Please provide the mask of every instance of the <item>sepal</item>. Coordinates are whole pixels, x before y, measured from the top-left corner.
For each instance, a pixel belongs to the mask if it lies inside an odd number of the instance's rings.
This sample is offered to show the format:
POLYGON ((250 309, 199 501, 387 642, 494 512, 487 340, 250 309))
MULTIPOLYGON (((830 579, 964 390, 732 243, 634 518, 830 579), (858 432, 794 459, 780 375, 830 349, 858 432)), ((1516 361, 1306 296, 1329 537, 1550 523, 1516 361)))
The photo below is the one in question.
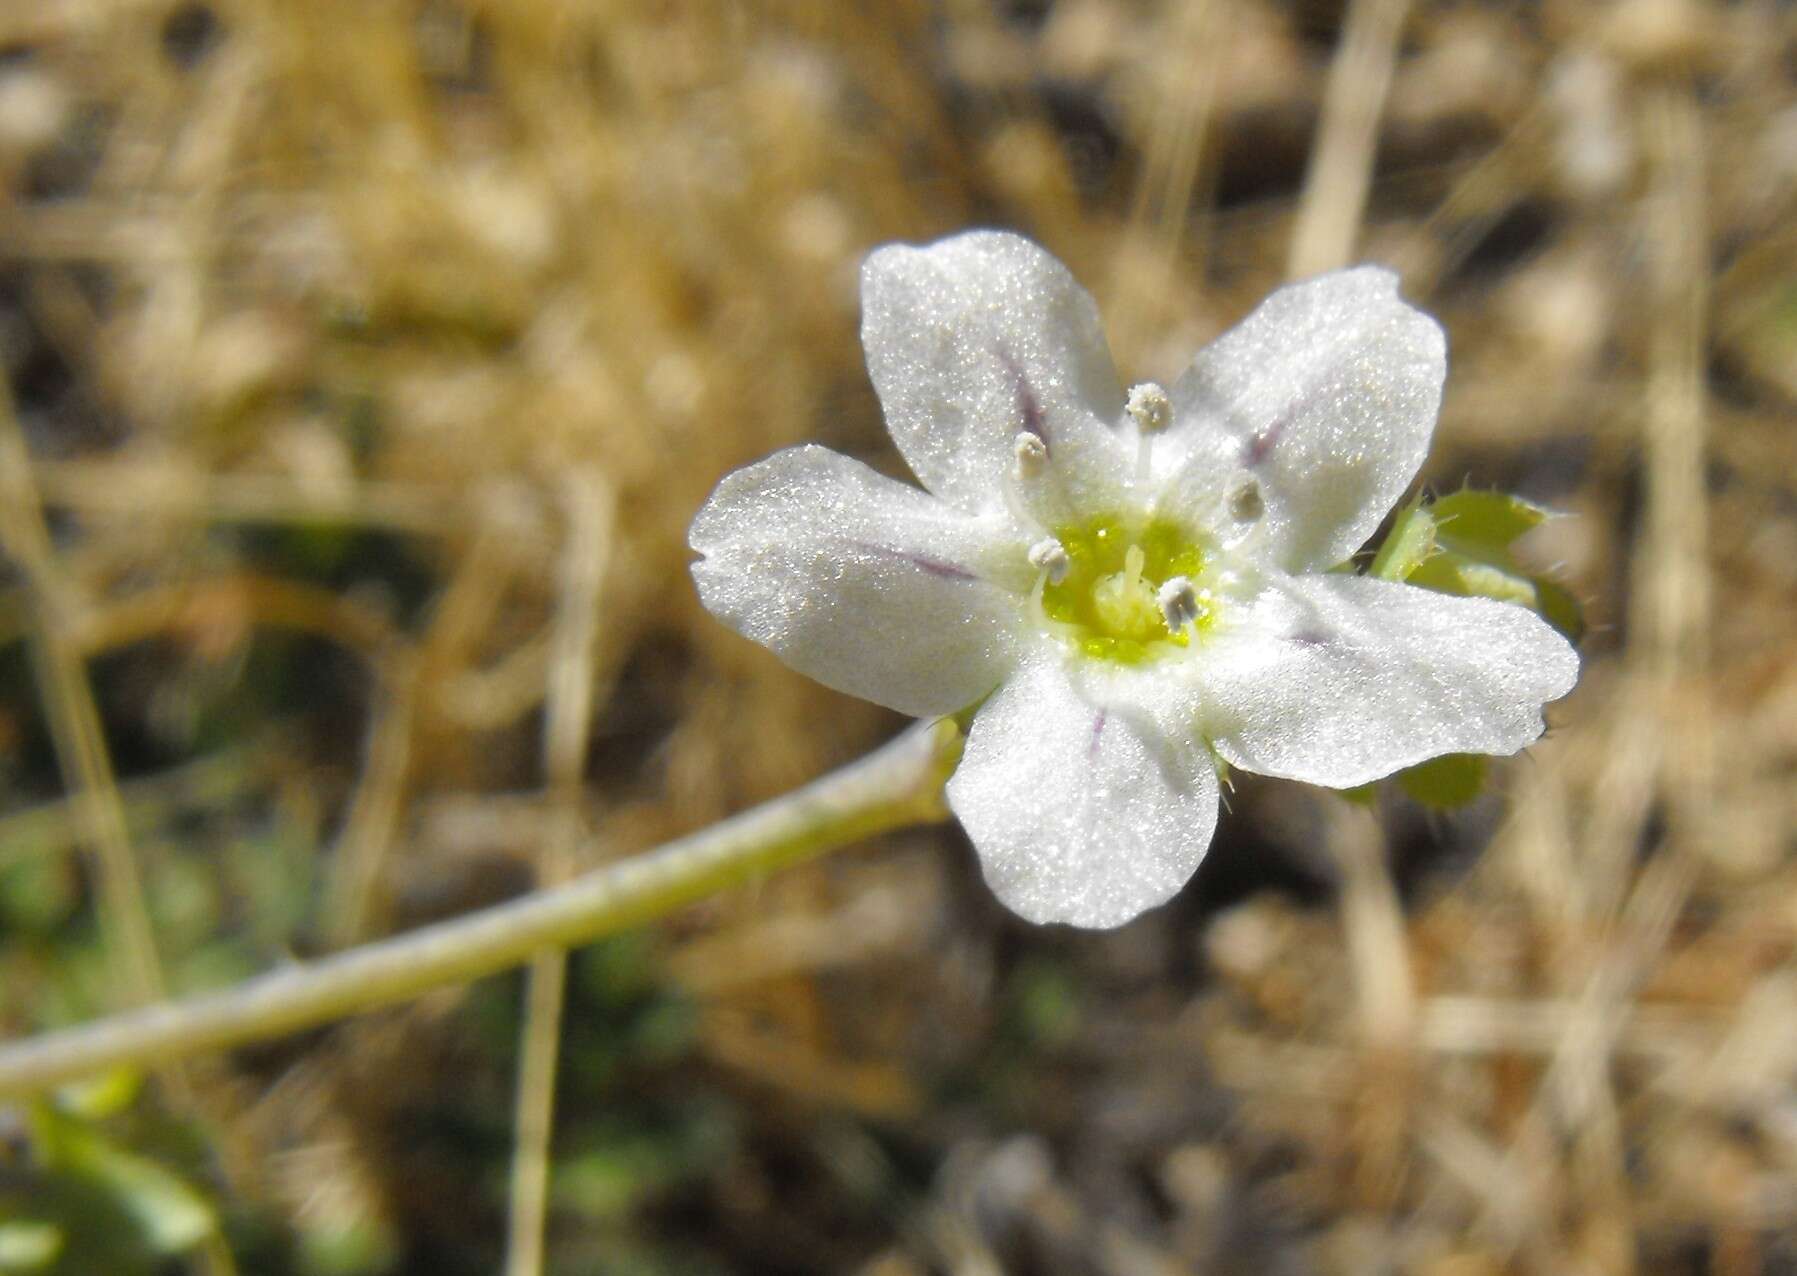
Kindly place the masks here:
MULTIPOLYGON (((1555 515, 1546 508, 1513 494, 1464 489, 1432 501, 1419 496, 1403 506, 1368 570, 1371 576, 1460 596, 1479 597, 1520 605, 1536 613, 1575 644, 1584 631, 1582 612, 1573 596, 1556 582, 1524 570, 1510 550, 1515 540, 1555 515)), ((1434 758, 1397 773, 1393 778, 1407 795, 1425 806, 1454 810, 1472 803, 1484 790, 1491 772, 1485 755, 1457 753, 1434 758)), ((1364 801, 1368 788, 1347 793, 1351 800, 1364 801)))

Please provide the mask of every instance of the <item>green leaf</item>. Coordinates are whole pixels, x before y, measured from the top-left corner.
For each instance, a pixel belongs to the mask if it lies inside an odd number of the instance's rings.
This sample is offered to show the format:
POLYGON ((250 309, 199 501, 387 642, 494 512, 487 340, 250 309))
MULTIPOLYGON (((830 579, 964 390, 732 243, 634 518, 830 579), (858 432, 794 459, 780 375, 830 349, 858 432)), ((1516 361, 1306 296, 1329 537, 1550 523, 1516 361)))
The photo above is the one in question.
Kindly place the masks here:
POLYGON ((125 1065, 61 1086, 55 1093, 54 1098, 57 1108, 63 1112, 91 1121, 117 1115, 135 1102, 142 1088, 143 1076, 139 1070, 125 1065))
POLYGON ((218 1221, 209 1203, 183 1180, 146 1158, 119 1148, 80 1122, 40 1102, 32 1110, 33 1133, 45 1168, 84 1181, 105 1193, 136 1224, 148 1249, 160 1255, 173 1255, 191 1248, 214 1232, 218 1221))
POLYGON ((0 1223, 0 1272, 8 1276, 45 1271, 60 1254, 64 1245, 64 1235, 61 1229, 50 1223, 31 1220, 18 1220, 0 1223))

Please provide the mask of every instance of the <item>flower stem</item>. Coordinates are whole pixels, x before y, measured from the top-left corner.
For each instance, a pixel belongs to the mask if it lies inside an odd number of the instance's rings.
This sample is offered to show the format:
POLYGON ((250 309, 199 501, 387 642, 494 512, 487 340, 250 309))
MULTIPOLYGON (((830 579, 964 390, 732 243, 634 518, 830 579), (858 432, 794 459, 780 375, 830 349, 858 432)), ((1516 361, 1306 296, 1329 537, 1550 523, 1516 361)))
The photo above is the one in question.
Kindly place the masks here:
POLYGON ((272 971, 216 993, 162 1003, 0 1047, 0 1097, 17 1096, 109 1067, 151 1065, 285 1034, 521 965, 543 950, 579 946, 791 864, 895 828, 946 818, 941 789, 959 756, 962 739, 952 720, 921 723, 871 754, 794 792, 684 838, 529 896, 303 964, 272 971))

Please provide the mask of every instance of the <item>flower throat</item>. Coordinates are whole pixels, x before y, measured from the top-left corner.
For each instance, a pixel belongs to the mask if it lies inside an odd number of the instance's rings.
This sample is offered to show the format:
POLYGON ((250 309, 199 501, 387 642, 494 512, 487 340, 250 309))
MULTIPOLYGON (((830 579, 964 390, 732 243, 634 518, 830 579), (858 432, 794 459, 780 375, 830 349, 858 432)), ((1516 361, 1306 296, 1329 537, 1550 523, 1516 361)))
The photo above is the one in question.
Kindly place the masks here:
POLYGON ((1161 520, 1134 526, 1115 519, 1101 518, 1054 530, 1054 535, 1067 556, 1067 571, 1042 589, 1043 612, 1050 620, 1074 630, 1070 636, 1085 656, 1126 664, 1138 663, 1153 655, 1162 644, 1187 647, 1193 629, 1206 629, 1213 615, 1205 594, 1199 594, 1195 618, 1188 624, 1172 630, 1157 594, 1163 584, 1177 578, 1198 579, 1204 567, 1204 553, 1179 527, 1161 520))

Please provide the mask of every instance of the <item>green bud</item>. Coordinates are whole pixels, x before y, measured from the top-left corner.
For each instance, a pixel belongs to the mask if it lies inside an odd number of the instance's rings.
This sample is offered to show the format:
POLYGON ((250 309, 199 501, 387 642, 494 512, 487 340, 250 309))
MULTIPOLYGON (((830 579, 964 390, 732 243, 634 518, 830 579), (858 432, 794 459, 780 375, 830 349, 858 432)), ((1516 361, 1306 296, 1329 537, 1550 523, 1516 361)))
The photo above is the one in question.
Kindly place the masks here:
POLYGON ((1435 551, 1403 576, 1387 576, 1439 592, 1515 603, 1535 611, 1575 643, 1583 635, 1584 623, 1578 603, 1563 587, 1520 566, 1511 552, 1512 542, 1553 515, 1545 508, 1511 494, 1466 489, 1441 498, 1424 507, 1434 521, 1435 551))

